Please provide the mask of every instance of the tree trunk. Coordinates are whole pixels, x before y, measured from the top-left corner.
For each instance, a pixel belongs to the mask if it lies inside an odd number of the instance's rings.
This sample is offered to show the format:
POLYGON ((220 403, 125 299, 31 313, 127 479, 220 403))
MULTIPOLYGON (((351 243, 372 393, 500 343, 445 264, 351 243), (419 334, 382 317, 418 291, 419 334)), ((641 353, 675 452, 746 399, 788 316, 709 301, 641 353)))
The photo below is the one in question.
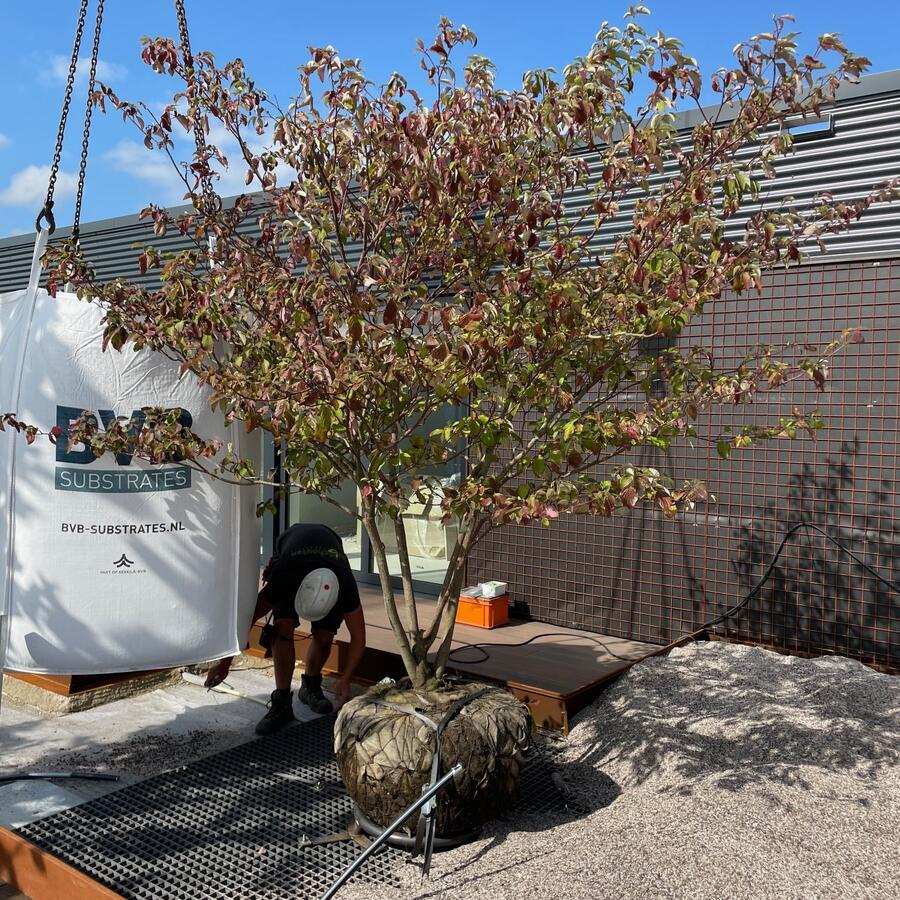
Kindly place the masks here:
POLYGON ((416 606, 414 590, 405 525, 402 515, 398 515, 394 523, 400 567, 409 637, 414 655, 417 661, 426 659, 427 651, 419 625, 418 612, 416 606))
POLYGON ((456 613, 459 601, 459 593, 461 589, 467 561, 466 555, 460 554, 457 564, 452 572, 448 569, 448 577, 443 588, 447 595, 447 601, 440 619, 445 623, 445 632, 434 663, 436 676, 440 678, 444 675, 449 658, 456 621, 456 613))
POLYGON ((363 521, 371 541, 382 588, 383 599, 391 627, 395 635, 405 668, 414 688, 435 687, 435 680, 442 678, 446 670, 451 649, 457 607, 468 558, 479 524, 476 518, 463 519, 458 541, 452 552, 442 586, 434 619, 424 633, 419 627, 405 528, 401 519, 396 520, 395 525, 407 616, 407 626, 402 621, 392 585, 385 547, 376 523, 374 502, 367 499, 363 521), (441 644, 433 662, 428 662, 428 652, 441 632, 442 624, 444 632, 441 644))
POLYGON ((435 660, 435 673, 439 678, 444 675, 449 659, 456 620, 456 613, 459 602, 459 593, 461 589, 469 554, 478 526, 478 521, 474 518, 469 518, 463 521, 459 536, 445 580, 436 618, 437 627, 433 632, 435 638, 440 631, 440 622, 444 623, 445 632, 435 660))
POLYGON ((411 645, 396 605, 384 544, 377 527, 374 512, 374 504, 367 500, 363 521, 371 542, 381 583, 384 606, 399 649, 404 668, 415 686, 422 686, 431 675, 422 670, 422 663, 415 658, 411 645))

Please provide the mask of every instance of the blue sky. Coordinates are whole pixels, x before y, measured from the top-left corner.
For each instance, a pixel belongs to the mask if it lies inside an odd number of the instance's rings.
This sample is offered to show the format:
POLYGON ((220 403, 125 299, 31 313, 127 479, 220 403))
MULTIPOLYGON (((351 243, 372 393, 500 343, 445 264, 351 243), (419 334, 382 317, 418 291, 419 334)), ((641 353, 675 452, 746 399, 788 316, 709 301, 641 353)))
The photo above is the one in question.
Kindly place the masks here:
MULTIPOLYGON (((502 87, 516 87, 524 70, 541 67, 562 68, 571 58, 587 50, 602 20, 619 22, 628 5, 624 0, 533 2, 529 0, 405 0, 347 0, 327 3, 280 0, 186 0, 194 50, 211 49, 220 61, 240 55, 261 87, 286 102, 296 85, 296 67, 306 59, 306 46, 333 44, 342 55, 362 58, 369 76, 379 81, 395 70, 416 77, 415 38, 430 36, 440 15, 470 26, 479 36, 478 51, 494 59, 502 87)), ((54 144, 77 5, 76 0, 51 0, 29 4, 8 0, 0 6, 0 31, 4 36, 7 70, 0 86, 0 236, 28 232, 41 205, 54 144)), ((734 43, 768 27, 773 12, 795 14, 798 28, 809 39, 825 31, 839 31, 851 48, 873 60, 873 72, 900 68, 900 4, 895 0, 650 0, 650 25, 681 38, 707 72, 727 63, 734 43)), ((136 212, 150 202, 175 203, 181 194, 167 163, 135 141, 136 132, 113 115, 95 114, 83 216, 83 222, 136 212)), ((107 0, 99 75, 123 97, 157 106, 170 98, 174 83, 149 71, 139 60, 140 35, 173 35, 177 33, 171 0, 107 0)), ((70 118, 57 193, 57 221, 69 225, 80 144, 83 97, 79 91, 70 118)))

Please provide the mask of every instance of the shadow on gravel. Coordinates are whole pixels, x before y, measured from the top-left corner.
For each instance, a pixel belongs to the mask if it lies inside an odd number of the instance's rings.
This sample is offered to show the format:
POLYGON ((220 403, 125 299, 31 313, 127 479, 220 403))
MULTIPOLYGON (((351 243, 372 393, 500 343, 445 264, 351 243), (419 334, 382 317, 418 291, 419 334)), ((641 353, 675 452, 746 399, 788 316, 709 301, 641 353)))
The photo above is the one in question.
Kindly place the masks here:
MULTIPOLYGON (((458 882, 455 889, 485 881, 503 872, 514 870, 525 860, 519 858, 504 865, 500 865, 488 871, 481 871, 476 875, 458 882)), ((481 851, 474 855, 463 860, 460 864, 441 873, 442 880, 467 868, 478 861, 489 851, 500 845, 492 843, 481 851)), ((432 891, 416 894, 416 900, 430 900, 430 898, 446 898, 448 895, 446 887, 441 886, 432 891)), ((535 854, 527 858, 528 861, 553 855, 556 851, 552 848, 543 852, 535 854)))
POLYGON ((661 771, 665 776, 661 792, 689 795, 707 786, 729 791, 775 783, 811 790, 810 770, 858 777, 862 794, 865 780, 900 762, 900 680, 875 674, 858 663, 841 659, 804 660, 757 649, 711 642, 640 664, 581 716, 572 732, 565 777, 580 786, 605 769, 613 771, 626 790, 652 780, 661 771))
MULTIPOLYGON (((619 785, 601 771, 567 762, 559 755, 565 739, 546 734, 540 741, 541 752, 534 757, 524 771, 521 800, 510 814, 487 824, 483 835, 484 839, 471 847, 457 850, 453 865, 441 871, 441 881, 467 870, 503 846, 511 835, 519 833, 542 833, 557 825, 583 818, 613 803, 622 793, 619 785)), ((558 848, 548 847, 525 856, 519 855, 509 862, 505 854, 497 855, 498 864, 489 870, 479 870, 478 874, 463 880, 459 885, 474 884, 515 868, 525 862, 553 855, 558 848)), ((446 896, 446 888, 440 887, 431 892, 415 895, 420 899, 446 896)))

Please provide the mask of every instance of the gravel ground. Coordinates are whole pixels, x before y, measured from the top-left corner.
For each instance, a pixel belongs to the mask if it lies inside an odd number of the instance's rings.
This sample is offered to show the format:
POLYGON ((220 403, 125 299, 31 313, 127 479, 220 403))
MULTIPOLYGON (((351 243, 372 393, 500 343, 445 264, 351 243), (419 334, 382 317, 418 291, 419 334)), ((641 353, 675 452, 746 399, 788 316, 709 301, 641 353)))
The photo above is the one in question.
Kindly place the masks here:
MULTIPOLYGON (((413 898, 568 900, 575 898, 711 898, 896 900, 900 890, 900 678, 878 674, 856 662, 837 657, 806 660, 726 643, 698 643, 637 665, 579 717, 567 741, 554 741, 549 748, 584 808, 568 821, 514 817, 491 827, 477 843, 436 857, 430 881, 422 882, 412 865, 400 870, 405 885, 398 896, 413 898)), ((351 884, 341 892, 341 900, 397 900, 398 892, 351 884)))

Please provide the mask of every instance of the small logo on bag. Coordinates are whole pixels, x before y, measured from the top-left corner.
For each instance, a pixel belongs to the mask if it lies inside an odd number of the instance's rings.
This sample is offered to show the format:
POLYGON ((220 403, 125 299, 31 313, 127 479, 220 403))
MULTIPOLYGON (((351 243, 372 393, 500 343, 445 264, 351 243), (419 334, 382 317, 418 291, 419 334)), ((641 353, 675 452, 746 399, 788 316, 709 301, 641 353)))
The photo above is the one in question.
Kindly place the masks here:
POLYGON ((114 575, 119 576, 130 575, 142 575, 147 574, 147 569, 138 565, 134 560, 129 559, 125 553, 124 553, 107 568, 99 569, 97 574, 104 575, 114 575))

